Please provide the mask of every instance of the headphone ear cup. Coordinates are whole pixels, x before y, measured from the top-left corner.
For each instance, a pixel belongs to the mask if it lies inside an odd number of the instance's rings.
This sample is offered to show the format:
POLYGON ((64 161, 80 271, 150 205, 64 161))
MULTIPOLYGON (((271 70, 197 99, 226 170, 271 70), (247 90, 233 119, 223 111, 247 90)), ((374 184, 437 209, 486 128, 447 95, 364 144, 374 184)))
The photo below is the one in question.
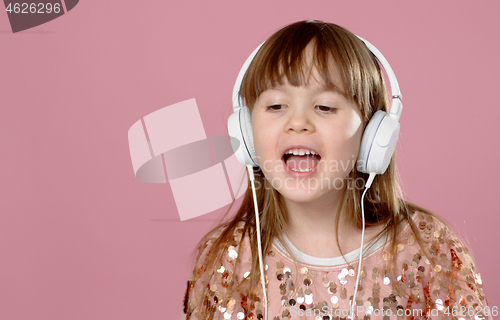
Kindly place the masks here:
POLYGON ((368 173, 367 166, 369 154, 378 128, 380 124, 383 119, 387 114, 385 112, 378 110, 372 117, 366 126, 362 137, 360 149, 358 156, 357 167, 357 171, 364 173, 368 173))
POLYGON ((258 166, 257 158, 255 153, 253 139, 253 134, 251 122, 251 117, 249 109, 243 105, 228 118, 228 130, 229 136, 237 140, 238 143, 231 142, 232 147, 239 162, 244 166, 249 165, 258 166))
POLYGON ((251 120, 251 114, 249 109, 245 106, 240 109, 240 116, 241 122, 240 122, 244 143, 249 156, 252 161, 251 165, 258 166, 257 158, 254 146, 253 132, 251 120))
POLYGON ((379 110, 373 116, 366 128, 362 138, 361 145, 358 157, 357 170, 364 173, 372 173, 383 174, 386 170, 389 164, 398 139, 400 126, 398 122, 383 111, 379 110))

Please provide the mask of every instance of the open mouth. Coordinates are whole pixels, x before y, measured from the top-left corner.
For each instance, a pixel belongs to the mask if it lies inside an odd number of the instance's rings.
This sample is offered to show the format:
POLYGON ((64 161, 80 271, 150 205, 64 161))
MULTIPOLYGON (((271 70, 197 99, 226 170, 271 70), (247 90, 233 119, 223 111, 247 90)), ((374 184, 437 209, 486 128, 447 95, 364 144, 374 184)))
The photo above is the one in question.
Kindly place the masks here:
POLYGON ((299 173, 307 173, 312 171, 316 168, 320 161, 321 157, 317 152, 311 150, 305 149, 288 149, 283 155, 282 159, 285 164, 291 171, 299 173))

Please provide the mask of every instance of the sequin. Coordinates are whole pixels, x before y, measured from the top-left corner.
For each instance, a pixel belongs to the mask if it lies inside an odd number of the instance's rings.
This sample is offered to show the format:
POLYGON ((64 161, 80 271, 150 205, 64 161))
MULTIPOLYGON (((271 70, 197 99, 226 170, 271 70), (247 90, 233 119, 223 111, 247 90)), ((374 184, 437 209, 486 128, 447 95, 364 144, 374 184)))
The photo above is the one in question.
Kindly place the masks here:
POLYGON ((350 269, 348 272, 348 275, 352 277, 356 274, 355 273, 354 269, 350 269))
POLYGON ((404 246, 401 242, 400 244, 398 244, 397 248, 397 252, 400 252, 404 250, 404 246))
POLYGON ((238 312, 237 317, 237 318, 241 320, 242 319, 244 319, 245 315, 243 312, 238 312))
POLYGON ((224 273, 225 269, 223 265, 218 269, 217 268, 217 272, 220 273, 224 273))
POLYGON ((474 317, 475 320, 482 320, 486 318, 484 317, 483 316, 479 314, 475 314, 474 317))
POLYGON ((238 253, 237 252, 233 246, 230 246, 228 249, 228 256, 232 259, 236 259, 238 257, 238 253))
POLYGON ((312 293, 310 294, 305 295, 305 303, 308 305, 313 303, 313 295, 312 293))
POLYGON ((435 303, 436 306, 439 311, 443 311, 445 308, 443 304, 443 301, 441 299, 437 299, 436 298, 435 303))
POLYGON ((245 271, 244 278, 249 278, 247 277, 251 274, 250 273, 248 270, 246 273, 245 271))
POLYGON ((295 290, 294 282, 291 280, 289 278, 286 282, 289 290, 291 290, 293 293, 294 288, 295 290))
POLYGON ((480 288, 482 286, 482 282, 481 277, 479 273, 477 273, 476 275, 475 273, 475 277, 476 285, 477 283, 480 288))
POLYGON ((440 265, 436 265, 434 268, 435 272, 440 272, 442 269, 440 265))
POLYGON ((283 307, 287 307, 288 305, 288 301, 286 296, 282 296, 281 299, 281 304, 283 307))
POLYGON ((386 276, 385 278, 384 276, 384 281, 383 279, 384 285, 389 285, 391 281, 390 282, 390 278, 386 276))
POLYGON ((422 230, 424 230, 426 225, 426 222, 424 221, 420 221, 419 225, 419 229, 422 230))
POLYGON ((408 243, 409 245, 413 245, 415 242, 415 238, 414 236, 410 234, 408 238, 408 243))
POLYGON ((337 290, 337 284, 333 282, 332 281, 329 285, 328 292, 330 294, 335 294, 337 290))
POLYGON ((322 283, 324 287, 328 287, 329 285, 330 280, 325 276, 322 280, 322 283))
POLYGON ((366 313, 367 316, 371 316, 374 310, 373 306, 368 306, 366 309, 365 307, 366 313))
POLYGON ((312 280, 310 278, 306 277, 305 277, 303 281, 304 285, 309 286, 312 282, 312 280))
POLYGON ((390 257, 390 254, 386 251, 384 249, 383 254, 382 256, 383 260, 388 261, 390 257))
POLYGON ((346 288, 341 288, 340 293, 341 300, 342 299, 346 299, 347 297, 347 292, 346 288))

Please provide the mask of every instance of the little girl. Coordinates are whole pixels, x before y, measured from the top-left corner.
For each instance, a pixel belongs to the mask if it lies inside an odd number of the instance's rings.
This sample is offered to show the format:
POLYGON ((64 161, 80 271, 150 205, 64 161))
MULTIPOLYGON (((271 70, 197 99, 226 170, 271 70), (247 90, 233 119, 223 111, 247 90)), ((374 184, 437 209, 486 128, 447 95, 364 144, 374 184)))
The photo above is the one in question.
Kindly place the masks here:
POLYGON ((399 131, 398 120, 402 109, 399 88, 388 63, 373 46, 338 25, 316 21, 302 21, 287 26, 272 35, 247 61, 237 81, 237 100, 246 102, 246 107, 235 106, 236 112, 228 122, 231 136, 234 124, 242 131, 237 150, 238 160, 249 167, 250 183, 237 214, 208 233, 200 242, 192 276, 188 283, 184 306, 187 319, 385 319, 418 319, 422 318, 489 319, 499 311, 488 307, 482 288, 482 282, 468 251, 446 223, 429 211, 404 200, 396 179, 395 162, 392 155, 399 131), (379 61, 389 76, 393 101, 389 104, 379 61))

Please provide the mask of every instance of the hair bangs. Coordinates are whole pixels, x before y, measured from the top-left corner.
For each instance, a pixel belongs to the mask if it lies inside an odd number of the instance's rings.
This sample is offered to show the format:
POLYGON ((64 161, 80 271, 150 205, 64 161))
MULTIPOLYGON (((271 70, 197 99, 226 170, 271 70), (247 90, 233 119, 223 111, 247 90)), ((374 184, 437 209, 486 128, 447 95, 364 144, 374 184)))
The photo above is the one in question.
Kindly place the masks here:
POLYGON ((320 82, 328 89, 334 89, 342 93, 343 83, 334 83, 331 76, 332 69, 334 61, 331 45, 319 37, 317 33, 309 32, 305 35, 299 32, 292 32, 291 34, 282 36, 275 39, 262 48, 257 55, 251 65, 243 81, 246 85, 242 88, 241 92, 246 101, 246 105, 251 109, 261 93, 271 88, 284 84, 285 80, 292 86, 303 86, 307 85, 311 78, 313 69, 316 69, 321 78, 316 80, 320 82), (307 55, 311 52, 312 56, 307 55), (308 50, 309 46, 312 50, 308 50))
POLYGON ((382 101, 380 97, 384 98, 385 92, 385 87, 382 75, 376 59, 355 35, 336 25, 316 21, 314 22, 300 22, 289 26, 279 31, 265 42, 251 63, 244 77, 240 91, 250 111, 260 94, 269 89, 284 84, 285 80, 292 86, 303 86, 308 84, 313 70, 316 69, 321 79, 316 79, 328 89, 336 90, 358 105, 365 121, 369 119, 375 110, 386 109, 386 101, 382 101), (332 71, 334 67, 338 68, 341 83, 336 83, 332 77, 332 71))

